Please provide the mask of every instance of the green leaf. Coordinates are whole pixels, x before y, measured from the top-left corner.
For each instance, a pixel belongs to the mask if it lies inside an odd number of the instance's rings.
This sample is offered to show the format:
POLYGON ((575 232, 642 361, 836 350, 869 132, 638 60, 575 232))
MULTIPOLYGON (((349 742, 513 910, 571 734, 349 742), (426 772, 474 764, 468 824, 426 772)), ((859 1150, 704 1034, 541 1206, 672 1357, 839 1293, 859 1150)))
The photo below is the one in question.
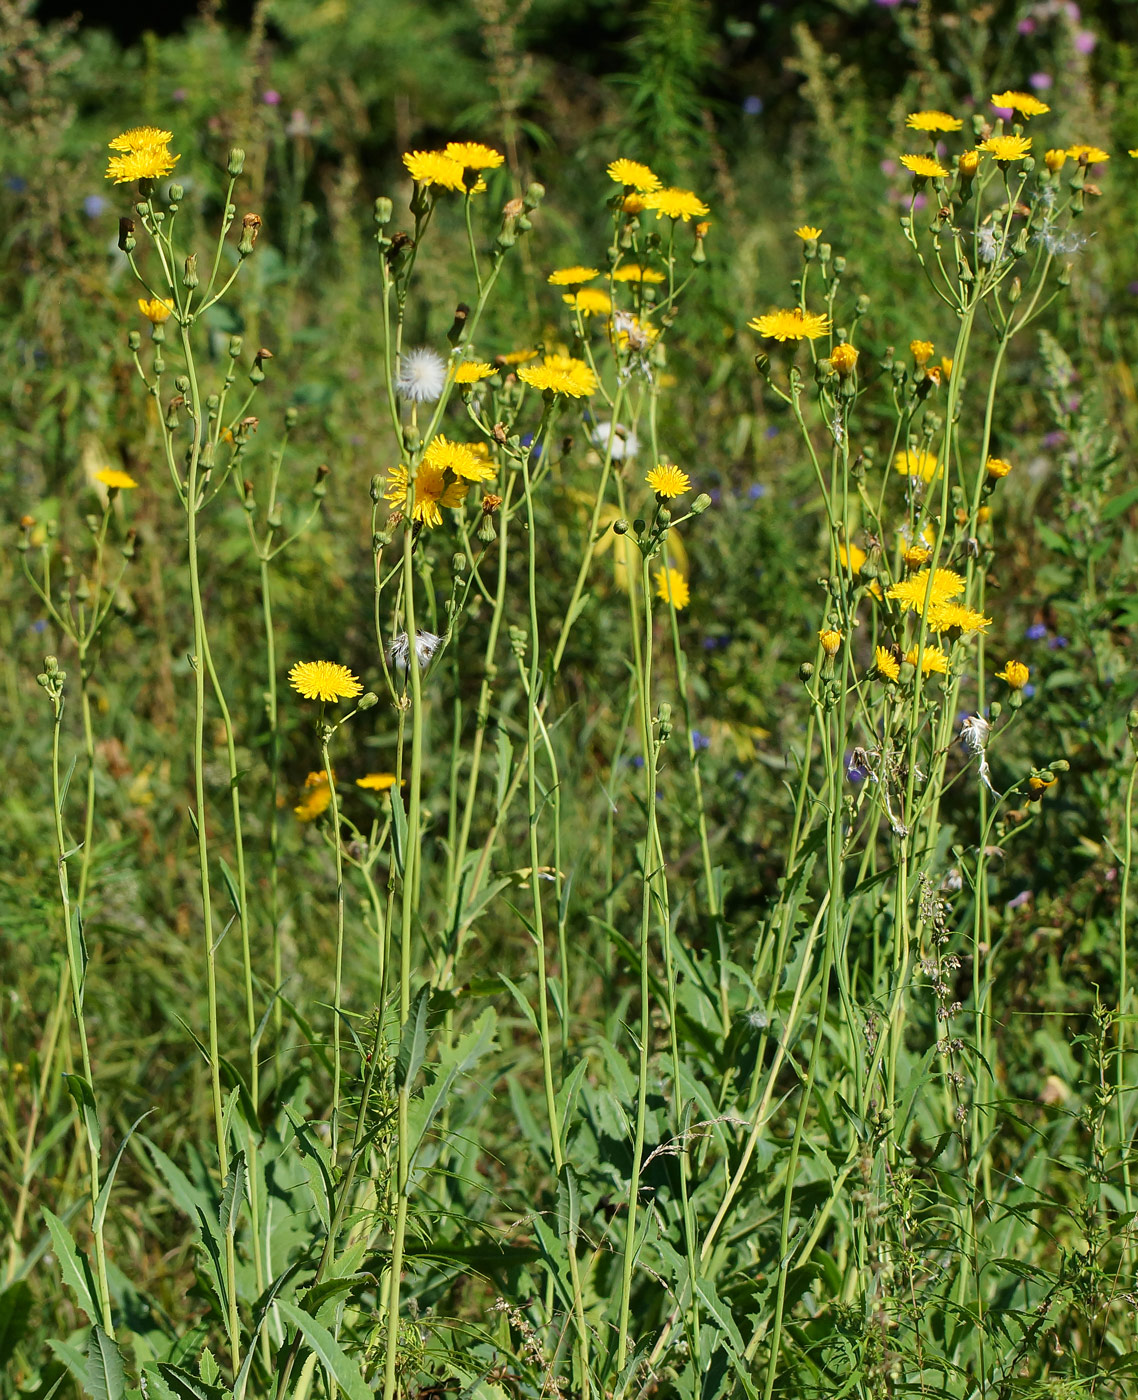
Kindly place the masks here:
POLYGON ((96 1288, 87 1259, 79 1250, 63 1222, 45 1207, 43 1215, 51 1234, 54 1249, 64 1281, 73 1292, 78 1304, 93 1323, 100 1315, 100 1310, 96 1304, 96 1288))
POLYGON ((101 1229, 105 1220, 113 1182, 123 1154, 131 1138, 144 1118, 155 1110, 151 1109, 139 1116, 123 1138, 102 1184, 96 1204, 93 1217, 95 1230, 101 1229))
POLYGON ((398 1087, 403 1088, 414 1082, 425 1059, 427 1043, 426 1025, 430 994, 429 984, 423 985, 410 1008, 408 1018, 401 1031, 395 1066, 395 1081, 398 1087))
POLYGON ((247 1165, 244 1151, 239 1151, 232 1160, 223 1190, 219 1210, 219 1222, 224 1233, 234 1236, 245 1193, 247 1174, 247 1165))
POLYGON ((16 1347, 26 1333, 31 1304, 31 1294, 29 1285, 26 1280, 20 1279, 0 1293, 0 1368, 10 1359, 16 1347))
POLYGON ((87 1361, 87 1388, 95 1400, 123 1400, 126 1388, 124 1370, 121 1355, 115 1342, 97 1324, 92 1327, 88 1344, 87 1361))
POLYGON ((71 1073, 64 1073, 63 1078, 74 1101, 84 1125, 91 1154, 98 1158, 101 1136, 98 1120, 96 1101, 92 1087, 88 1081, 80 1075, 71 1073))
POLYGON ((576 1176, 569 1162, 564 1162, 559 1177, 557 1191, 557 1210, 559 1234, 568 1254, 573 1254, 576 1250, 579 1231, 580 1211, 580 1203, 576 1176))
POLYGON ((374 1400, 374 1393, 365 1383, 356 1362, 347 1356, 330 1332, 297 1305, 287 1300, 280 1300, 277 1306, 286 1320, 298 1329, 313 1351, 349 1400, 374 1400))
POLYGON ((210 1384, 179 1366, 169 1363, 159 1363, 158 1371, 173 1393, 177 1400, 226 1400, 230 1393, 219 1386, 210 1384))
POLYGON ((392 818, 392 855, 400 880, 402 880, 405 866, 405 856, 407 840, 407 819, 402 797, 397 785, 390 790, 392 818))

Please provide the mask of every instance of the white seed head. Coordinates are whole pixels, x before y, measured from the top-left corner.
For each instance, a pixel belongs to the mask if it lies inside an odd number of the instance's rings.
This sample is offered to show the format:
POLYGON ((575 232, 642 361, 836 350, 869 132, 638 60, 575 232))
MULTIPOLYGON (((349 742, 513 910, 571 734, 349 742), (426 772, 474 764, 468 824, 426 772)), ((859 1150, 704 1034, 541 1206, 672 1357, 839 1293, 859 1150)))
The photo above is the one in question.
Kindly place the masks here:
POLYGON ((437 401, 441 395, 446 381, 446 363, 436 352, 428 348, 417 348, 400 356, 396 381, 396 390, 400 397, 407 401, 428 403, 437 401))

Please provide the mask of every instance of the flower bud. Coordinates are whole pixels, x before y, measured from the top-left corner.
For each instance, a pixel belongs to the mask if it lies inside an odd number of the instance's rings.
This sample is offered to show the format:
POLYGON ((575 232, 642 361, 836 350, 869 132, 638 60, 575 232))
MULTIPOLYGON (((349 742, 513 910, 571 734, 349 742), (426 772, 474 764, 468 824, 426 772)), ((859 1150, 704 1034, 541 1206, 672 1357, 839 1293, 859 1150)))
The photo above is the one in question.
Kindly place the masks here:
POLYGON ((375 692, 367 691, 358 699, 357 708, 360 711, 365 711, 371 709, 378 703, 379 697, 375 692))
POLYGON ((133 251, 137 243, 135 236, 135 225, 133 219, 122 217, 119 222, 118 248, 125 253, 129 253, 133 251))
POLYGON ((244 258, 252 253, 262 224, 262 218, 255 213, 246 213, 242 221, 242 234, 238 247, 239 255, 244 258))
POLYGON ((712 503, 711 497, 706 493, 700 493, 691 504, 689 512, 693 515, 699 515, 705 512, 709 508, 712 503))
POLYGON ((523 197, 524 207, 528 210, 536 209, 544 197, 546 192, 544 186, 537 182, 532 182, 527 188, 523 197))
POLYGON ((805 662, 800 665, 798 672, 799 679, 804 683, 808 683, 813 677, 815 668, 813 664, 809 662, 805 662))
POLYGON ((383 228, 393 217, 393 203, 391 199, 385 196, 380 196, 374 201, 373 213, 376 224, 383 228))
POLYGON ((622 536, 627 534, 630 528, 628 520, 620 518, 614 522, 612 528, 615 535, 622 536))
POLYGON ((182 281, 183 286, 189 289, 195 289, 199 284, 199 278, 197 270, 197 254, 193 254, 186 256, 182 281))
POLYGON ((229 174, 234 177, 239 176, 243 171, 245 159, 245 151, 239 147, 232 147, 229 152, 227 169, 229 174))
POLYGON ((128 349, 133 353, 137 353, 141 346, 141 337, 139 331, 133 330, 128 333, 128 349))

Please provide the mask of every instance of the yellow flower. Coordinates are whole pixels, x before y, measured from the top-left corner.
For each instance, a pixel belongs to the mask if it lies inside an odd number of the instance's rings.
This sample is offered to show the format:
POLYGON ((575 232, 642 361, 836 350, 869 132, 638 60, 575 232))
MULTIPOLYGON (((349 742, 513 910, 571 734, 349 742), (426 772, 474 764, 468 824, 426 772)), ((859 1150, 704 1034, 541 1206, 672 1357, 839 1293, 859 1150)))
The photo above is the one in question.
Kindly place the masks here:
POLYGON ((878 674, 895 682, 899 680, 900 672, 900 665, 895 655, 887 647, 879 646, 875 650, 875 663, 878 674))
POLYGON ((893 461, 894 470, 903 475, 913 478, 919 478, 926 483, 930 483, 940 475, 940 465, 935 454, 926 450, 913 451, 906 448, 896 454, 893 461))
POLYGON ((312 822, 330 806, 332 798, 331 787, 327 771, 323 770, 317 772, 309 772, 300 801, 294 808, 294 813, 301 822, 312 822))
POLYGON ((326 702, 336 702, 342 699, 351 699, 361 694, 363 687, 347 666, 323 660, 295 663, 289 671, 289 680, 294 689, 305 699, 326 702))
POLYGON ((963 634, 984 633, 992 624, 992 619, 984 616, 981 612, 956 602, 946 602, 929 606, 927 619, 929 628, 935 632, 942 633, 957 627, 963 634))
POLYGON ((157 179, 171 174, 181 155, 172 155, 165 144, 140 147, 110 158, 105 177, 117 184, 130 183, 137 181, 157 179))
POLYGON ((620 158, 611 162, 607 168, 607 175, 616 183, 643 193, 650 193, 660 188, 661 181, 647 165, 627 159, 620 158))
POLYGON ((933 552, 927 547, 918 545, 911 545, 903 551, 902 559, 906 568, 916 569, 930 561, 933 552))
POLYGON ((848 545, 838 544, 838 554, 841 564, 855 574, 859 572, 867 557, 866 552, 853 542, 848 545))
POLYGON ((449 142, 445 148, 444 154, 466 169, 484 170, 498 168, 504 163, 504 156, 496 150, 483 144, 475 142, 449 142))
POLYGON ((1066 149, 1053 148, 1047 150, 1044 157, 1047 168, 1053 173, 1058 173, 1064 165, 1068 157, 1066 149))
POLYGON ((488 459, 488 455, 473 448, 469 445, 450 441, 444 435, 439 435, 431 440, 423 455, 423 464, 443 471, 448 470, 455 476, 471 481, 483 481, 496 476, 496 470, 488 459))
POLYGON ((135 489, 139 485, 129 474, 123 471, 111 468, 98 469, 94 474, 95 480, 110 490, 135 489))
POLYGON ((587 397, 596 392, 598 381, 593 371, 582 361, 564 355, 546 355, 541 365, 523 368, 518 371, 519 379, 537 389, 577 397, 587 397))
POLYGON ((647 473, 645 480, 658 496, 669 499, 677 497, 690 489, 690 479, 684 471, 672 465, 661 464, 647 473))
POLYGON ((386 791, 395 785, 397 775, 390 773, 376 773, 367 773, 364 777, 355 780, 356 786, 364 789, 378 791, 386 791))
POLYGON ((116 152, 126 153, 142 148, 148 148, 166 145, 173 139, 173 132, 149 126, 143 126, 130 129, 115 137, 109 144, 109 149, 116 152))
MULTIPOLYGON (((923 674, 928 675, 934 673, 947 674, 948 666, 948 658, 944 652, 935 646, 926 645, 921 658, 921 667, 923 674)), ((915 667, 917 663, 919 649, 914 646, 905 653, 904 660, 915 667)))
POLYGON ((834 348, 829 358, 839 376, 844 379, 850 374, 856 365, 858 357, 858 350, 847 342, 842 342, 834 348))
POLYGON ((599 276, 599 269, 578 265, 573 265, 555 270, 546 278, 549 284, 557 286, 567 286, 587 282, 599 276))
POLYGON ((1049 106, 1030 94, 1012 90, 1001 93, 993 94, 990 100, 994 106, 1015 111, 1026 118, 1044 114, 1051 110, 1049 106))
POLYGON ((666 279, 662 272, 633 263, 627 263, 617 268, 611 275, 613 282, 630 282, 634 281, 651 284, 662 284, 666 279))
POLYGON ((538 351, 533 349, 525 349, 527 350, 512 351, 495 357, 504 365, 510 367, 523 364, 537 357, 538 351))
POLYGON ((461 385, 471 385, 491 376, 496 373, 495 367, 487 362, 471 362, 461 363, 455 370, 454 379, 455 383, 461 385))
POLYGON ((1027 684, 1030 674, 1030 669, 1023 662, 1013 659, 1007 661, 1003 670, 996 673, 997 677, 1005 681, 1012 690, 1019 691, 1027 684))
POLYGON ((682 220, 687 223, 693 217, 700 218, 709 213, 709 208, 691 191, 675 187, 668 187, 650 192, 645 200, 644 208, 656 211, 658 220, 663 217, 682 220))
POLYGON ((1056 776, 1051 773, 1030 775, 1028 782, 1028 801, 1038 801, 1046 790, 1057 782, 1056 776))
POLYGON ((657 587, 657 597, 666 602, 671 601, 676 611, 682 610, 690 600, 690 590, 686 579, 676 568, 659 568, 654 576, 657 587))
POLYGON ((1109 153, 1094 145, 1077 144, 1067 148, 1067 155, 1084 165, 1104 163, 1110 159, 1109 153))
MULTIPOLYGON (((440 507, 454 509, 463 505, 470 483, 461 479, 447 483, 444 469, 425 460, 420 464, 415 483, 415 495, 411 519, 422 522, 428 528, 437 527, 442 521, 440 507)), ((395 508, 405 508, 408 492, 409 475, 406 467, 401 464, 393 468, 385 484, 385 499, 395 508)))
POLYGON ((962 128, 962 120, 942 111, 933 109, 920 111, 907 115, 906 126, 911 129, 927 132, 955 132, 962 128))
POLYGON ((928 156, 919 154, 906 154, 899 157, 901 164, 918 178, 946 178, 950 172, 940 162, 928 156))
POLYGON ((563 293, 563 301, 583 316, 597 314, 608 315, 612 310, 612 302, 608 293, 600 289, 592 288, 580 288, 576 293, 563 293))
POLYGON ((821 228, 809 225, 803 225, 794 231, 796 235, 805 242, 811 241, 815 241, 821 237, 822 232, 821 228))
POLYGON ((923 611, 927 597, 929 608, 951 601, 965 590, 965 580, 953 570, 938 568, 933 576, 927 568, 891 586, 885 596, 901 604, 902 611, 923 611))
POLYGON ((993 456, 989 456, 986 463, 986 470, 988 475, 994 478, 1002 478, 1007 476, 1012 470, 1012 464, 1005 460, 993 456))
POLYGON ((1008 162, 1024 159, 1031 154, 1031 138, 1011 135, 999 135, 990 138, 980 144, 978 149, 992 154, 998 162, 1008 162))
POLYGON ((919 368, 923 368, 931 357, 934 350, 934 344, 925 340, 914 339, 910 343, 909 349, 915 364, 919 368))
POLYGON ((957 169, 965 178, 974 176, 980 164, 980 153, 975 149, 970 149, 960 153, 957 159, 957 169))
POLYGON ((792 310, 776 310, 748 321, 748 326, 762 336, 780 341, 808 339, 812 340, 829 333, 831 326, 830 318, 821 313, 803 312, 799 307, 792 310))
POLYGON ((945 378, 950 378, 951 376, 954 362, 952 357, 941 356, 940 367, 945 378))
MULTIPOLYGON (((416 183, 426 187, 437 186, 455 192, 465 192, 464 166, 444 151, 414 151, 402 155, 403 163, 416 183)), ((484 189, 484 182, 478 182, 484 189)))
POLYGON ((823 650, 828 658, 835 656, 840 646, 842 639, 842 633, 838 630, 831 628, 824 628, 819 631, 818 636, 823 650))
POLYGON ((174 308, 174 302, 169 299, 148 299, 138 298, 138 306, 141 314, 155 325, 163 323, 169 318, 174 308))

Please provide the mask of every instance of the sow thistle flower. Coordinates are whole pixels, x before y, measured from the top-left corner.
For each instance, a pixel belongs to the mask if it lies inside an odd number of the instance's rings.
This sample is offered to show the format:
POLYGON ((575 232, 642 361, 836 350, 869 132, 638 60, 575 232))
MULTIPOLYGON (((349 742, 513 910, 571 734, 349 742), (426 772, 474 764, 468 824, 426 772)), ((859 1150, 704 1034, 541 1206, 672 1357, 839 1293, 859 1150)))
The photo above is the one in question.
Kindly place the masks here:
POLYGON ((879 675, 895 682, 899 681, 900 671, 900 665, 897 658, 891 650, 883 646, 878 646, 875 650, 875 666, 879 675))
POLYGON ((656 571, 654 577, 657 588, 656 596, 665 602, 670 602, 678 612, 688 605, 690 598, 689 585, 683 575, 676 569, 670 566, 656 571))
POLYGON ((560 355, 546 355, 541 366, 531 366, 517 370, 519 379, 537 389, 578 398, 591 396, 598 387, 597 377, 587 364, 572 357, 560 355))
POLYGON ((563 294, 563 301, 584 317, 596 314, 607 315, 612 312, 612 300, 607 292, 596 288, 579 288, 576 292, 563 294))
POLYGON ((989 477, 998 479, 1006 477, 1013 469, 1012 463, 997 457, 989 456, 986 463, 986 471, 989 477))
POLYGON ((1077 161, 1082 165, 1099 164, 1110 160, 1110 154, 1097 146, 1081 144, 1077 144, 1067 148, 1066 154, 1077 161))
POLYGON ((449 471, 454 475, 469 481, 484 481, 495 476, 496 472, 487 455, 466 444, 450 441, 441 433, 430 441, 423 455, 423 465, 441 471, 449 471))
POLYGON ((652 284, 661 284, 666 280, 664 274, 657 270, 643 267, 634 263, 629 263, 621 266, 612 272, 611 276, 613 283, 636 282, 652 284))
POLYGON ((833 658, 839 649, 843 638, 841 631, 831 628, 822 628, 817 634, 823 650, 827 657, 833 658))
POLYGON ((1028 682, 1030 675, 1030 668, 1019 660, 1011 659, 1006 662, 1003 670, 996 673, 998 678, 1004 680, 1013 691, 1021 691, 1028 682))
POLYGON ((142 126, 130 129, 114 138, 108 145, 110 150, 121 153, 128 153, 138 149, 168 145, 173 138, 173 132, 149 126, 142 126))
POLYGON ((1013 110, 1025 118, 1044 114, 1050 111, 1050 107, 1031 94, 1012 90, 992 95, 990 101, 994 107, 1013 110))
POLYGON ((691 191, 676 187, 667 187, 650 192, 645 200, 645 208, 656 212, 658 220, 664 217, 689 222, 693 217, 701 218, 710 212, 709 207, 691 191))
POLYGON ((129 474, 121 470, 110 468, 99 469, 94 474, 94 480, 110 490, 127 490, 137 488, 138 484, 129 474))
POLYGON ((858 355, 858 350, 847 342, 842 342, 834 348, 829 357, 834 368, 840 378, 847 378, 856 366, 858 355))
POLYGON ((809 225, 804 225, 794 230, 796 236, 806 242, 818 240, 821 236, 822 232, 821 228, 809 225))
POLYGON ((927 616, 928 626, 934 632, 943 633, 956 628, 964 634, 985 633, 988 627, 992 625, 992 619, 984 616, 981 612, 956 602, 948 602, 930 605, 927 616))
POLYGON ((660 189, 661 183, 659 178, 646 164, 623 158, 618 158, 610 163, 607 168, 609 178, 628 189, 632 189, 642 193, 650 193, 660 189))
POLYGON ((363 789, 381 792, 386 791, 395 785, 396 774, 375 772, 366 774, 362 777, 355 780, 355 785, 363 789))
POLYGON ((690 479, 684 471, 673 465, 661 464, 647 473, 645 479, 657 496, 666 499, 673 499, 687 492, 691 485, 690 479))
POLYGON ((1052 148, 1047 150, 1044 157, 1046 166, 1051 173, 1058 173, 1063 167, 1068 157, 1068 152, 1064 149, 1052 148))
POLYGON ((477 142, 448 142, 443 153, 465 169, 483 170, 499 168, 504 162, 504 156, 497 150, 477 142))
POLYGON ((893 469, 906 477, 919 479, 927 484, 938 478, 940 471, 940 464, 935 454, 925 449, 918 450, 904 449, 896 454, 893 461, 893 469))
POLYGON ((783 342, 790 340, 816 339, 829 333, 831 328, 830 318, 822 313, 804 312, 798 307, 791 310, 776 310, 753 319, 747 323, 748 327, 764 337, 783 342))
POLYGON ((887 590, 886 597, 899 603, 903 611, 923 611, 927 600, 930 608, 947 603, 958 597, 965 589, 965 579, 951 569, 938 568, 933 575, 927 567, 908 578, 895 583, 887 590))
POLYGON ((1003 163, 1021 160, 1029 156, 1031 152, 1032 140, 1026 136, 999 135, 991 137, 980 144, 978 149, 989 153, 999 162, 1003 163))
POLYGON ((962 176, 970 179, 976 174, 980 163, 980 152, 975 149, 968 149, 957 156, 957 169, 962 176))
POLYGON ((470 385, 492 376, 498 371, 489 362, 471 361, 460 364, 456 369, 454 376, 455 383, 459 385, 470 385))
MULTIPOLYGON (((414 151, 403 154, 403 163, 416 183, 425 187, 439 187, 452 192, 466 193, 465 166, 446 151, 414 151)), ((480 179, 470 192, 482 192, 485 188, 485 182, 480 179)))
POLYGON ((307 776, 300 801, 293 809, 298 819, 303 822, 312 822, 329 807, 332 799, 331 786, 327 771, 323 770, 317 772, 310 772, 307 776))
MULTIPOLYGON (((925 676, 933 673, 948 674, 948 657, 941 649, 935 646, 926 645, 920 657, 921 670, 925 676)), ((917 666, 920 649, 914 646, 905 653, 904 659, 909 665, 917 666)))
POLYGON ((351 699, 361 694, 363 689, 362 685, 347 666, 323 660, 294 663, 289 672, 289 679, 293 688, 305 699, 336 703, 342 699, 351 699))
POLYGON ((931 157, 920 154, 904 154, 899 157, 900 163, 915 176, 920 179, 937 178, 947 178, 949 171, 938 161, 931 157))
POLYGON ((955 132, 962 128, 962 120, 940 110, 933 109, 910 113, 906 120, 906 126, 911 129, 930 133, 941 132, 955 132))
POLYGON ((137 304, 142 315, 154 325, 159 325, 168 320, 174 309, 174 302, 169 299, 151 299, 139 298, 137 304))
POLYGON ((547 281, 550 285, 559 286, 568 286, 584 283, 592 280, 600 275, 599 269, 580 265, 574 265, 563 268, 556 269, 548 276, 547 281))
MULTIPOLYGON (((166 142, 134 145, 122 153, 110 157, 105 177, 117 184, 157 179, 172 173, 180 155, 172 155, 166 142)), ((134 133, 128 132, 117 138, 115 142, 123 142, 134 133)), ((140 128, 135 131, 146 131, 150 128, 140 128)))
MULTIPOLYGON (((412 519, 421 522, 428 528, 436 528, 442 521, 440 507, 455 509, 463 506, 470 484, 461 478, 448 483, 445 470, 424 460, 420 465, 416 478, 412 519)), ((406 467, 402 463, 391 470, 386 483, 385 498, 394 508, 405 509, 410 476, 406 467)))

